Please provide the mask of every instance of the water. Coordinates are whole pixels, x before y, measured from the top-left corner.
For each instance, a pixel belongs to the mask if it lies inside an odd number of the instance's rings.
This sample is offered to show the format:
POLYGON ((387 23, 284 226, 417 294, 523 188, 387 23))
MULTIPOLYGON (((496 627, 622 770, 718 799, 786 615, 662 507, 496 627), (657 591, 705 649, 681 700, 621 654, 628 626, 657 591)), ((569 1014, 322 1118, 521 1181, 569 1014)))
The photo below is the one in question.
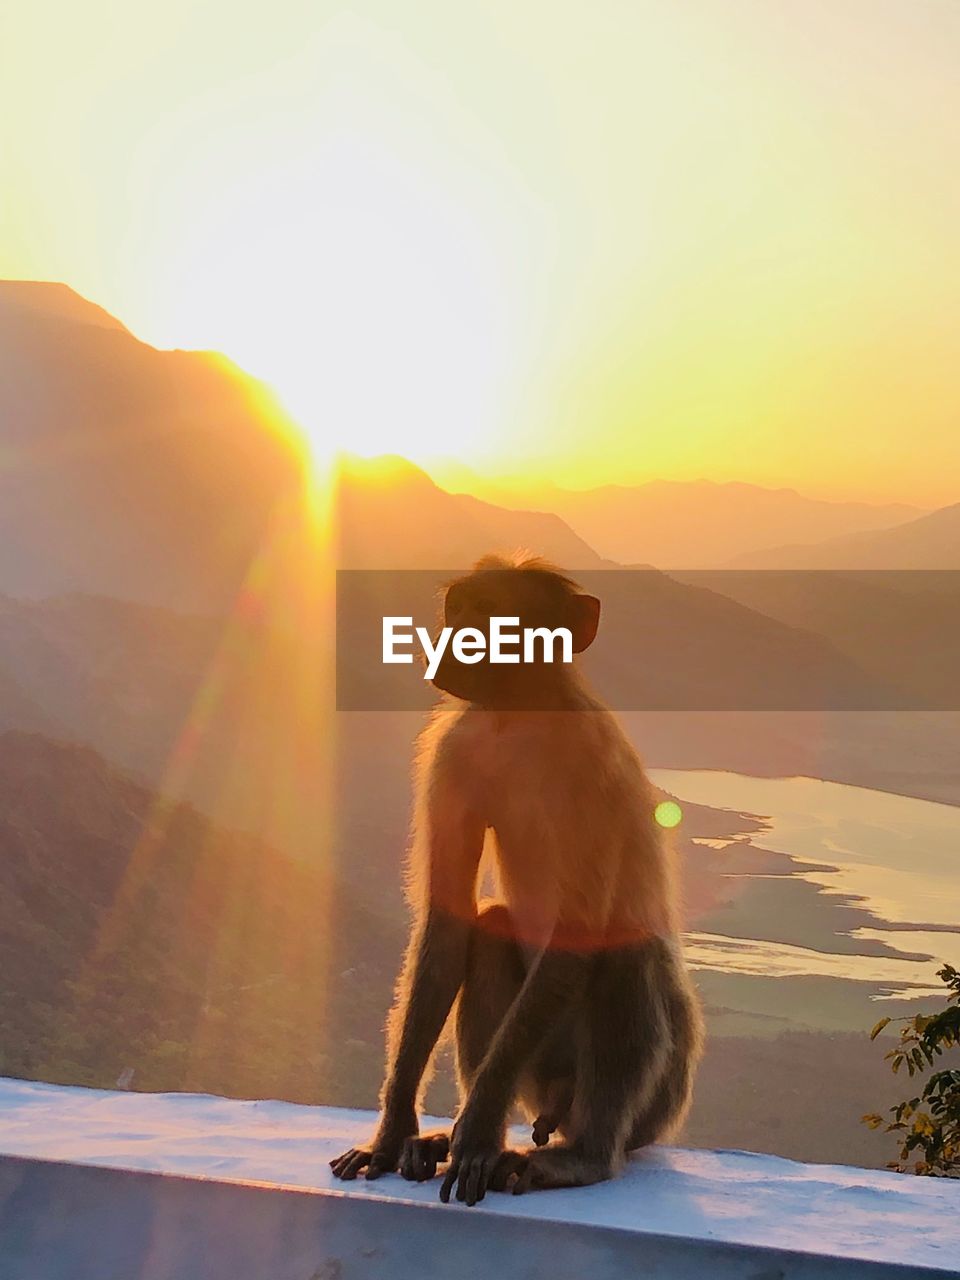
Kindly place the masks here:
MULTIPOLYGON (((760 823, 746 822, 742 839, 756 847, 787 853, 798 861, 802 878, 821 888, 826 906, 839 895, 852 896, 877 919, 847 935, 866 944, 884 943, 895 952, 910 952, 960 964, 960 808, 813 778, 759 778, 721 771, 651 770, 653 781, 681 800, 758 816, 760 823)), ((841 954, 758 939, 728 938, 716 933, 691 933, 687 939, 689 959, 696 967, 773 976, 804 974, 858 978, 887 986, 929 987, 935 963, 891 955, 841 954)), ((732 841, 703 840, 720 850, 732 841)))

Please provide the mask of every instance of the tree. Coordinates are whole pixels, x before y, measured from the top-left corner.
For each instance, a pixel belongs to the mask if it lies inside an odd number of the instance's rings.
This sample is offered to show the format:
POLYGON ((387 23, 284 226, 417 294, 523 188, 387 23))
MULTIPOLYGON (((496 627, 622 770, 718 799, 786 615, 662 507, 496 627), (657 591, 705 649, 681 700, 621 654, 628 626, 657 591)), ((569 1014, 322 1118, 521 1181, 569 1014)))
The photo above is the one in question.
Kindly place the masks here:
MULTIPOLYGON (((900 1134, 899 1157, 887 1165, 892 1169, 924 1175, 960 1178, 960 1068, 941 1069, 929 1077, 918 1095, 891 1108, 892 1121, 875 1112, 861 1117, 869 1127, 900 1134)), ((947 988, 947 1005, 940 1013, 896 1020, 905 1024, 900 1030, 898 1044, 885 1055, 895 1074, 905 1065, 911 1078, 926 1073, 945 1049, 960 1046, 960 972, 946 964, 938 973, 947 988)), ((885 1016, 872 1030, 870 1039, 875 1039, 892 1020, 885 1016)))

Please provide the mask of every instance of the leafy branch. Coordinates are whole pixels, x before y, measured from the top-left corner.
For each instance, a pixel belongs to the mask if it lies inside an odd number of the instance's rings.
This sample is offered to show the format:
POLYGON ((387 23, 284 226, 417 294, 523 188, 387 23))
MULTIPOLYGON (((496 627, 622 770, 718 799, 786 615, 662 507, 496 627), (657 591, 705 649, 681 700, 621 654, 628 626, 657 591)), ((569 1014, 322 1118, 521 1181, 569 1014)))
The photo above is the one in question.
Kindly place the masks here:
MULTIPOLYGON (((874 1112, 861 1117, 870 1128, 899 1134, 900 1148, 898 1158, 887 1166, 898 1171, 934 1176, 960 1177, 960 1068, 948 1068, 937 1071, 927 1079, 918 1095, 890 1109, 892 1120, 874 1112)), ((960 973, 952 966, 946 965, 937 973, 947 988, 947 1006, 939 1012, 894 1020, 888 1017, 881 1019, 870 1032, 873 1040, 893 1021, 901 1023, 898 1044, 885 1055, 896 1075, 905 1065, 909 1077, 924 1075, 947 1049, 960 1046, 960 973)))

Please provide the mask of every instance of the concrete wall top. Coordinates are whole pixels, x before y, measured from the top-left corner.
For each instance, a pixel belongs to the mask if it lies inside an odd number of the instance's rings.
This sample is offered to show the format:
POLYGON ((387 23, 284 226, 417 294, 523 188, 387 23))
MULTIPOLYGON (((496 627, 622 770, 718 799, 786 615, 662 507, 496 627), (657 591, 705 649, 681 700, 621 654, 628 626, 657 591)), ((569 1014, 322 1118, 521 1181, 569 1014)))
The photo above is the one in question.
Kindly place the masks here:
POLYGON ((450 1250, 463 1252, 460 1275, 513 1273, 520 1262, 527 1277, 577 1275, 572 1259, 598 1277, 634 1274, 635 1258, 644 1259, 643 1274, 670 1277, 712 1273, 766 1280, 787 1276, 938 1275, 960 1273, 960 1181, 919 1178, 856 1168, 808 1165, 746 1152, 653 1148, 635 1157, 618 1180, 594 1187, 521 1196, 491 1195, 476 1208, 438 1203, 438 1182, 415 1187, 394 1176, 348 1184, 334 1181, 326 1164, 331 1155, 369 1138, 375 1118, 371 1113, 181 1094, 115 1093, 0 1080, 0 1154, 14 1158, 0 1162, 0 1278, 127 1280, 98 1253, 123 1221, 150 1223, 123 1244, 129 1276, 191 1280, 218 1275, 268 1280, 423 1276, 426 1256, 444 1241, 443 1275, 450 1274, 450 1250), (93 1250, 89 1272, 76 1261, 55 1270, 69 1248, 93 1250), (163 1179, 97 1172, 91 1167, 168 1175, 163 1179), (145 1239, 154 1262, 168 1254, 169 1270, 149 1270, 145 1239), (165 1242, 158 1224, 167 1213, 171 1227, 165 1242), (257 1252, 270 1238, 277 1256, 257 1252), (221 1218, 232 1224, 225 1240, 221 1218), (218 1222, 215 1238, 203 1240, 218 1222))

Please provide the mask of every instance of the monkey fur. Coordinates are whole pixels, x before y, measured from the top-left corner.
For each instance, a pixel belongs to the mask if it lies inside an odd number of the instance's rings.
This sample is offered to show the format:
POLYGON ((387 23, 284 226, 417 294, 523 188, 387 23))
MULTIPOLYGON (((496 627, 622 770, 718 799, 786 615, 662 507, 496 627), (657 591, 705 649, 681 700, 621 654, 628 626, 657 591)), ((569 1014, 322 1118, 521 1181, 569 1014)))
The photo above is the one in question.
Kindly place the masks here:
MULTIPOLYGON (((588 690, 572 663, 504 665, 462 663, 446 652, 433 681, 447 695, 420 736, 416 770, 414 828, 408 880, 414 923, 388 1027, 388 1062, 379 1129, 369 1147, 351 1149, 330 1163, 336 1176, 345 1180, 397 1170, 408 1180, 425 1181, 445 1165, 440 1197, 475 1204, 490 1190, 523 1190, 592 1184, 615 1175, 629 1152, 673 1134, 685 1115, 703 1039, 700 1009, 682 957, 672 870, 664 833, 655 820, 656 795, 616 718, 588 690), (453 1008, 460 1106, 451 1134, 419 1135, 418 1103, 435 1046, 453 1008), (520 1153, 505 1147, 508 1117, 517 1105, 532 1123, 534 1148, 520 1153), (491 867, 497 888, 494 901, 476 901, 481 865, 491 867)), ((588 647, 597 632, 600 602, 537 558, 490 556, 446 590, 444 624, 488 628, 490 616, 519 617, 522 626, 570 627, 575 653, 588 647)))

